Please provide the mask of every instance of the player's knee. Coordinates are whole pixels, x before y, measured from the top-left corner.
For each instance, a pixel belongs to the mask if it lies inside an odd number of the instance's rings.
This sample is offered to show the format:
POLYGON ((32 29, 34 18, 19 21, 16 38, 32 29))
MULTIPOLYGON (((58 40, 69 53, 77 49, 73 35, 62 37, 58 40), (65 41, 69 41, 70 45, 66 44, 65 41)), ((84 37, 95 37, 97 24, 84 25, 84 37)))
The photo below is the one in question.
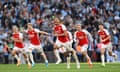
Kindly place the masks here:
POLYGON ((31 53, 27 51, 26 50, 26 55, 29 55, 31 53))
POLYGON ((74 50, 71 51, 72 54, 76 54, 76 51, 74 50))
POLYGON ((66 57, 69 57, 68 51, 67 53, 66 51, 63 55, 66 57))
POLYGON ((105 52, 105 50, 103 49, 101 49, 101 54, 104 54, 105 52))
POLYGON ((24 58, 27 58, 27 56, 24 52, 23 54, 24 58))
POLYGON ((17 53, 13 50, 12 53, 13 56, 17 53))
POLYGON ((54 45, 54 49, 58 49, 58 46, 56 45, 54 45))
POLYGON ((112 56, 112 52, 109 52, 109 55, 112 56))
POLYGON ((32 49, 30 49, 29 48, 28 53, 32 53, 32 49))
POLYGON ((43 52, 41 52, 41 55, 44 56, 46 54, 43 52))
POLYGON ((85 51, 81 53, 85 56, 87 55, 87 52, 85 51))

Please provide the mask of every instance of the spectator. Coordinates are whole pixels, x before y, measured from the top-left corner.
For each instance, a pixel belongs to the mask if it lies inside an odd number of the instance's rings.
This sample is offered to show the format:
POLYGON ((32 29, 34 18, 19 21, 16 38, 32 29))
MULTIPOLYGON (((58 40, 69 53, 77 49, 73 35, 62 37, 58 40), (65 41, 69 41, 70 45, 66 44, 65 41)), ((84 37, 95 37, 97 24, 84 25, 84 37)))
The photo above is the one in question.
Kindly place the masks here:
POLYGON ((8 64, 9 62, 9 51, 10 51, 8 46, 6 42, 5 41, 3 50, 4 54, 4 64, 8 64))

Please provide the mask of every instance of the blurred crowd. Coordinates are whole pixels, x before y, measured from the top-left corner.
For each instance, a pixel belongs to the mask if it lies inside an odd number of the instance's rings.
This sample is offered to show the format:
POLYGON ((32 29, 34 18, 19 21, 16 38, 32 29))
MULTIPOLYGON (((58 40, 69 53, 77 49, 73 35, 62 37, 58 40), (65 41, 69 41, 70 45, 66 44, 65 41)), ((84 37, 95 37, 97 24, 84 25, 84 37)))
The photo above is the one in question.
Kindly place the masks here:
MULTIPOLYGON (((97 52, 97 44, 99 40, 98 39, 97 30, 98 32, 98 26, 99 22, 102 22, 104 25, 109 31, 111 35, 112 39, 113 49, 117 51, 120 51, 120 0, 0 0, 0 52, 2 52, 5 44, 7 43, 9 48, 13 48, 13 43, 11 39, 10 39, 12 32, 12 27, 13 25, 17 25, 20 29, 21 30, 25 28, 26 28, 26 24, 29 22, 33 24, 33 26, 40 29, 50 33, 52 32, 52 29, 53 25, 52 20, 56 17, 58 17, 65 26, 66 24, 67 29, 71 32, 73 33, 75 30, 74 25, 77 24, 82 24, 84 28, 88 30, 92 35, 94 39, 94 44, 93 42, 94 47, 88 50, 96 50, 97 52)), ((45 47, 45 51, 50 51, 52 50, 52 46, 49 41, 45 38, 42 38, 43 44, 44 49, 45 47)), ((50 39, 52 40, 51 37, 50 39)))

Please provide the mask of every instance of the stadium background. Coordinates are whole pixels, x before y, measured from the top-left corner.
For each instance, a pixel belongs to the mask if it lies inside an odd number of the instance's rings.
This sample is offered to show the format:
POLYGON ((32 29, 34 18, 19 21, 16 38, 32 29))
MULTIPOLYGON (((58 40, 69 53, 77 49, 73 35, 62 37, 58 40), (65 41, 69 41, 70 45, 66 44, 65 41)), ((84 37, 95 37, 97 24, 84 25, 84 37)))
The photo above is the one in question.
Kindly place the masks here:
MULTIPOLYGON (((65 24, 68 30, 73 33, 75 30, 74 25, 80 23, 82 24, 84 28, 88 30, 92 35, 94 39, 94 41, 93 46, 89 46, 88 52, 94 62, 99 62, 100 60, 100 56, 99 58, 100 52, 98 47, 97 49, 97 43, 99 42, 97 34, 98 27, 97 29, 99 22, 102 22, 104 25, 109 31, 112 37, 113 51, 114 53, 118 54, 118 61, 120 61, 120 0, 0 0, 0 63, 10 63, 14 62, 14 59, 12 58, 10 53, 6 50, 4 48, 5 42, 12 50, 13 46, 13 43, 11 39, 10 39, 12 32, 11 28, 13 25, 17 25, 20 29, 21 30, 25 28, 27 23, 30 22, 32 23, 34 27, 38 28, 41 30, 47 31, 47 32, 51 33, 53 25, 52 20, 56 17, 60 18, 61 22, 65 24)), ((45 36, 41 36, 42 45, 47 55, 49 61, 51 62, 55 62, 55 57, 52 51, 53 51, 53 49, 52 44, 48 41, 54 40, 54 37, 50 36, 52 37, 46 38, 45 36)), ((34 53, 33 51, 35 59, 38 62, 43 62, 41 57, 38 56, 38 52, 37 54, 35 50, 34 53)), ((113 59, 106 54, 106 60, 114 61, 113 59)), ((80 61, 85 61, 84 58, 82 58, 81 54, 78 54, 80 61)), ((65 59, 62 55, 61 55, 64 63, 65 59)), ((28 41, 25 41, 26 44, 28 44, 28 41)), ((74 48, 74 43, 73 46, 74 48)))

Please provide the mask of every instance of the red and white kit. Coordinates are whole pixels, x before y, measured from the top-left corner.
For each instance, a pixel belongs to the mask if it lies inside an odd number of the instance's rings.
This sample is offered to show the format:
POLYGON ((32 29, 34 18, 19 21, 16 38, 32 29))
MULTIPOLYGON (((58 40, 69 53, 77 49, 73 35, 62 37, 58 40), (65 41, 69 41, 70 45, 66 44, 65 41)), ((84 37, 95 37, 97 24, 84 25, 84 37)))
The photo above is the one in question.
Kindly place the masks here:
MULTIPOLYGON (((69 50, 72 51, 73 50, 72 46, 73 40, 71 32, 67 31, 69 42, 69 50)), ((63 48, 59 48, 59 52, 61 53, 65 53, 67 51, 66 48, 62 47, 63 48)))
MULTIPOLYGON (((102 40, 106 39, 109 35, 110 36, 109 32, 105 29, 101 31, 99 29, 98 33, 101 39, 102 40)), ((107 40, 100 43, 102 43, 101 48, 108 48, 106 49, 110 50, 112 49, 112 45, 110 39, 107 40)))
POLYGON ((89 42, 89 38, 91 42, 92 41, 93 41, 91 34, 87 31, 86 30, 82 30, 80 31, 76 31, 74 34, 74 40, 77 41, 78 41, 78 46, 79 44, 81 48, 81 52, 86 51, 87 51, 88 46, 89 42))
MULTIPOLYGON (((65 46, 63 47, 67 48, 67 50, 71 49, 69 47, 70 41, 68 37, 69 36, 57 36, 56 44, 60 49, 61 46, 65 46)), ((54 27, 54 32, 57 34, 61 34, 65 31, 67 30, 65 26, 62 24, 58 25, 54 27)))
POLYGON ((74 43, 73 42, 72 32, 71 34, 71 32, 67 31, 70 44, 74 43))
MULTIPOLYGON (((25 50, 24 47, 24 42, 15 42, 14 40, 14 49, 13 47, 14 50, 23 52, 25 50)), ((23 34, 19 32, 20 33, 13 33, 12 37, 14 38, 12 39, 23 39, 23 34)))
POLYGON ((30 45, 29 48, 32 49, 37 49, 41 52, 43 52, 43 51, 40 40, 39 35, 39 30, 37 29, 32 29, 34 30, 29 30, 25 31, 29 34, 28 35, 30 41, 30 45))

